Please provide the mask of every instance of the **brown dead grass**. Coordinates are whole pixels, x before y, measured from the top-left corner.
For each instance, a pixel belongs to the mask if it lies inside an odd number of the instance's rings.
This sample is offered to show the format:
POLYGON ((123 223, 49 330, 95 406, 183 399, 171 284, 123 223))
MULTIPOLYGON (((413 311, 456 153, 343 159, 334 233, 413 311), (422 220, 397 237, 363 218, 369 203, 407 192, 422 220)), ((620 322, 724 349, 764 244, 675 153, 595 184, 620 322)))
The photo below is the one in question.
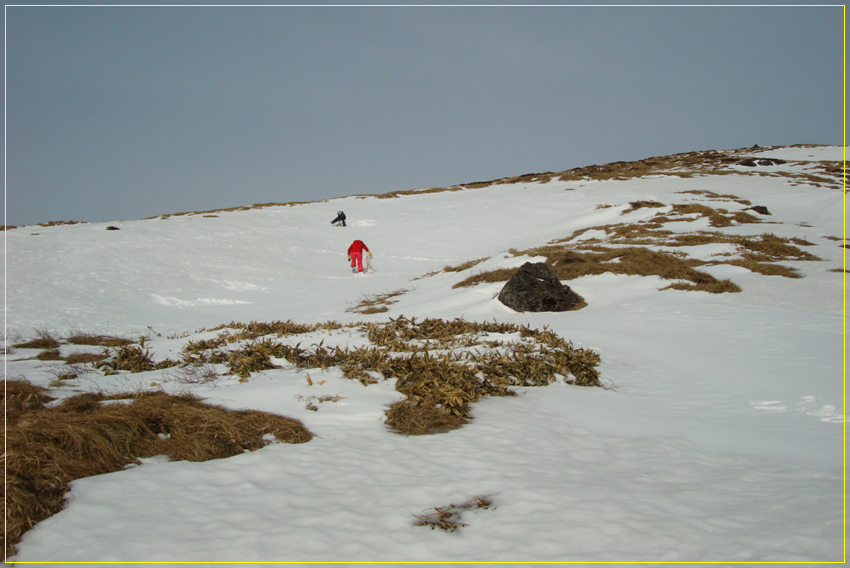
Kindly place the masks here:
POLYGON ((229 330, 242 324, 226 325, 218 338, 197 342, 184 349, 184 362, 190 354, 193 366, 215 362, 229 364, 231 373, 247 381, 252 373, 272 368, 270 357, 282 358, 301 369, 338 367, 345 377, 367 385, 377 383, 379 377, 396 379, 396 389, 407 397, 387 410, 387 424, 394 431, 405 434, 424 434, 456 428, 470 420, 469 405, 485 396, 509 396, 513 386, 544 386, 562 377, 564 381, 581 386, 599 386, 598 355, 592 351, 578 348, 548 330, 537 330, 511 324, 466 322, 460 319, 450 321, 429 318, 419 321, 401 316, 388 322, 361 322, 344 326, 334 323, 304 327, 308 329, 351 327, 364 331, 371 345, 356 348, 326 347, 322 344, 306 347, 276 342, 269 335, 230 351, 223 350, 235 339, 229 330), (483 339, 489 333, 520 334, 522 342, 505 343, 483 339))
MULTIPOLYGON (((782 238, 769 233, 753 236, 732 235, 717 231, 699 231, 688 233, 677 233, 664 229, 663 224, 654 219, 649 222, 599 226, 578 230, 568 237, 554 241, 548 245, 523 251, 510 251, 515 255, 544 256, 547 264, 560 280, 570 280, 583 276, 607 273, 648 276, 653 275, 677 282, 663 289, 706 291, 713 293, 737 292, 741 289, 729 280, 719 281, 697 268, 711 264, 728 264, 743 267, 759 274, 801 278, 797 270, 774 263, 786 261, 817 261, 821 258, 798 248, 814 244, 802 238, 782 238), (732 245, 738 254, 708 262, 689 258, 685 252, 677 249, 718 243, 732 245), (574 241, 589 230, 603 231, 606 237, 574 241), (659 247, 663 250, 650 250, 649 246, 659 247)), ((456 284, 454 288, 474 286, 483 283, 507 282, 517 269, 500 269, 492 271, 476 273, 456 284)), ((727 220, 723 213, 699 204, 678 205, 679 213, 712 217, 716 214, 727 220)))
POLYGON ((705 190, 690 190, 677 193, 684 194, 699 195, 712 200, 733 201, 743 205, 749 206, 753 204, 749 201, 732 194, 717 194, 717 193, 705 190))
POLYGON ((248 211, 254 209, 260 209, 272 207, 288 207, 310 203, 311 202, 295 201, 293 202, 276 202, 262 203, 209 210, 204 210, 180 212, 164 214, 145 218, 145 220, 158 219, 165 220, 171 217, 190 216, 200 215, 208 218, 219 217, 213 213, 248 211))
POLYGON ((398 297, 409 291, 405 288, 382 294, 372 295, 363 297, 358 304, 346 310, 348 312, 357 313, 366 315, 386 312, 390 309, 388 306, 398 302, 392 299, 398 297))
POLYGON ((49 349, 43 351, 36 356, 36 359, 44 361, 53 361, 64 360, 60 353, 59 349, 49 349))
POLYGON ((758 237, 752 238, 740 237, 732 241, 746 251, 751 259, 761 262, 773 262, 786 260, 805 261, 817 261, 821 259, 792 245, 790 239, 785 239, 769 233, 765 233, 758 237))
POLYGON ((447 266, 443 268, 443 272, 458 272, 466 270, 471 268, 488 259, 486 257, 467 261, 458 265, 452 266, 447 266))
POLYGON ((418 520, 413 524, 416 526, 425 526, 429 527, 433 530, 438 528, 447 532, 455 532, 460 528, 468 525, 460 521, 463 511, 474 509, 489 509, 493 504, 489 496, 485 495, 480 495, 470 499, 467 501, 458 505, 454 504, 442 507, 434 507, 424 514, 420 515, 413 515, 418 520))
MULTIPOLYGON (((621 161, 600 165, 591 165, 558 172, 530 173, 487 181, 477 181, 449 187, 393 192, 377 196, 381 198, 391 198, 407 195, 488 187, 495 185, 529 183, 547 183, 554 180, 567 181, 589 181, 624 180, 653 175, 666 175, 687 178, 697 175, 781 175, 776 172, 752 171, 742 171, 736 167, 742 165, 759 166, 758 161, 745 157, 752 152, 750 148, 719 152, 714 150, 689 152, 665 156, 652 157, 635 161, 621 161)), ((841 173, 833 164, 822 169, 820 178, 813 176, 820 184, 824 178, 834 182, 841 173)), ((732 195, 720 195, 707 191, 694 193, 700 193, 709 198, 735 201, 742 204, 751 205, 748 201, 732 195)))
POLYGON ((65 339, 68 344, 110 347, 116 347, 125 346, 137 343, 137 341, 119 337, 80 333, 78 333, 65 339))
POLYGON ((94 364, 107 375, 115 374, 119 371, 128 371, 132 373, 136 373, 164 369, 178 365, 177 361, 166 359, 156 362, 150 350, 134 345, 125 345, 114 349, 114 351, 108 357, 98 361, 94 364))
POLYGON ((796 172, 786 171, 774 172, 773 175, 788 178, 791 185, 811 185, 817 187, 826 187, 832 189, 845 189, 847 181, 847 174, 844 170, 842 161, 822 161, 821 162, 811 163, 812 167, 812 171, 808 172, 796 172))
POLYGON ((386 412, 386 421, 395 431, 409 435, 419 435, 443 433, 453 430, 467 423, 466 418, 462 415, 444 412, 436 395, 432 394, 414 401, 409 398, 391 404, 386 412))
POLYGON ((630 208, 625 210, 620 213, 624 215, 642 208, 660 208, 666 206, 662 203, 653 201, 637 201, 633 202, 630 202, 630 208))
POLYGON ((70 220, 68 221, 51 221, 44 223, 39 223, 38 226, 45 227, 49 227, 65 225, 71 225, 80 224, 81 222, 70 220))
POLYGON ((464 187, 458 186, 452 186, 450 187, 435 187, 423 189, 406 190, 389 192, 388 193, 372 195, 371 197, 382 199, 399 198, 397 197, 405 196, 438 193, 460 191, 464 189, 464 187))
POLYGON ((58 341, 49 335, 43 334, 38 338, 25 342, 14 344, 13 347, 27 349, 41 349, 45 350, 54 349, 58 349, 60 345, 58 341))
POLYGON ((788 278, 801 278, 800 274, 792 268, 780 265, 756 261, 751 257, 746 257, 742 259, 728 261, 727 264, 742 267, 759 274, 771 276, 780 276, 788 278))
POLYGON ((15 421, 20 413, 41 408, 48 402, 55 399, 46 394, 46 389, 37 386, 21 378, 10 378, 5 380, 4 401, 4 406, 6 414, 6 420, 10 423, 15 421))
MULTIPOLYGON (((700 290, 714 293, 727 292, 737 292, 741 289, 727 280, 719 281, 712 276, 694 268, 704 263, 697 261, 684 259, 671 253, 653 251, 645 247, 634 247, 616 248, 596 247, 596 250, 586 251, 573 250, 562 246, 553 245, 530 250, 523 253, 532 256, 545 256, 547 265, 559 280, 572 280, 583 276, 596 275, 606 273, 647 276, 655 275, 668 280, 681 280, 691 283, 672 286, 677 289, 700 290)), ((456 284, 454 288, 473 286, 483 282, 507 282, 517 269, 503 270, 474 275, 456 284)))
POLYGON ((440 432, 458 427, 470 420, 469 406, 484 396, 513 396, 513 386, 544 386, 556 380, 559 375, 580 386, 600 386, 596 368, 600 357, 593 351, 577 348, 549 330, 539 330, 507 324, 466 322, 460 319, 449 321, 429 318, 419 322, 401 317, 386 324, 367 325, 369 339, 379 348, 371 355, 361 352, 364 357, 346 362, 342 367, 345 375, 354 378, 367 369, 397 379, 396 389, 408 398, 392 405, 387 412, 387 424, 396 432, 412 435, 440 432), (499 344, 502 351, 485 348, 481 336, 488 333, 520 333, 524 342, 499 344), (388 358, 383 350, 406 354, 388 358))
POLYGON ((75 352, 63 358, 67 364, 71 365, 76 364, 87 364, 102 361, 108 358, 108 354, 104 353, 97 354, 95 353, 75 352))
POLYGON ((478 272, 457 283, 452 286, 453 289, 464 287, 469 287, 484 283, 506 282, 515 274, 518 268, 502 268, 489 271, 478 272))
POLYGON ((247 324, 232 322, 223 327, 237 331, 229 335, 228 340, 231 341, 247 339, 255 339, 264 336, 270 335, 283 336, 296 335, 311 332, 321 328, 330 329, 334 327, 327 327, 335 324, 337 328, 342 326, 333 322, 321 325, 305 324, 294 322, 291 320, 282 321, 260 322, 253 321, 247 324))
POLYGON ((202 404, 197 398, 187 395, 173 396, 160 392, 120 394, 109 396, 89 393, 66 399, 62 404, 49 408, 43 406, 48 399, 41 389, 16 381, 6 381, 6 405, 15 409, 11 414, 7 412, 6 447, 6 557, 14 553, 14 547, 23 533, 39 522, 61 510, 69 482, 79 478, 121 470, 141 457, 167 455, 176 460, 202 461, 228 457, 263 447, 267 442, 262 437, 268 434, 283 443, 301 443, 309 441, 312 435, 296 420, 257 411, 230 412, 222 408, 202 404), (131 399, 130 404, 103 404, 106 400, 131 399))

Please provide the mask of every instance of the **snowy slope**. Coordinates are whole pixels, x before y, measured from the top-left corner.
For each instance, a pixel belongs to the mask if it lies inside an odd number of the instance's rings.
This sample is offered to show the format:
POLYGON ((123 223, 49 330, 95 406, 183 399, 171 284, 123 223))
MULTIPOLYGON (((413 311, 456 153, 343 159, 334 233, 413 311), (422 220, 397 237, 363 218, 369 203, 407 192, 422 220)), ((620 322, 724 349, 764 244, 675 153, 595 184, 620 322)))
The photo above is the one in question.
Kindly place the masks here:
MULTIPOLYGON (((324 384, 307 385, 305 371, 287 367, 255 374, 247 384, 225 375, 213 384, 188 387, 162 371, 104 377, 94 372, 51 393, 59 397, 87 390, 123 391, 158 385, 170 393, 190 389, 216 405, 264 410, 300 419, 316 436, 304 445, 275 444, 249 454, 200 464, 149 459, 140 468, 74 481, 68 507, 25 535, 14 560, 100 562, 237 561, 273 562, 630 561, 841 561, 843 557, 844 342, 843 285, 843 190, 802 178, 823 160, 843 160, 843 147, 761 149, 752 155, 792 161, 757 169, 798 176, 753 175, 754 168, 738 167, 744 175, 652 176, 622 180, 518 183, 393 198, 351 197, 326 202, 110 223, 47 227, 25 227, 6 232, 8 337, 31 337, 38 329, 62 338, 78 330, 131 337, 145 334, 158 358, 176 355, 187 340, 211 335, 196 331, 229 322, 292 320, 303 323, 381 321, 400 316, 502 321, 550 328, 578 346, 599 352, 606 389, 557 385, 526 389, 517 397, 485 399, 475 404, 471 423, 447 434, 407 437, 389 432, 383 422, 384 406, 401 398, 391 381, 363 387, 335 369, 308 371, 324 384), (766 276, 723 263, 703 269, 717 278, 730 278, 743 292, 722 294, 660 289, 670 283, 659 278, 605 274, 568 281, 589 305, 576 313, 516 313, 495 300, 501 283, 453 289, 452 285, 479 271, 520 265, 530 257, 509 254, 570 236, 578 229, 650 219, 658 210, 643 208, 623 215, 633 201, 718 203, 693 191, 736 195, 771 211, 765 222, 724 227, 724 233, 806 239, 819 261, 781 263, 798 269, 803 279, 766 276), (413 525, 414 516, 433 507, 462 502, 476 495, 491 495, 495 508, 465 513, 466 527, 452 534, 413 525), (374 253, 374 274, 352 275, 344 253, 354 238, 363 239, 374 253), (366 315, 348 310, 367 297, 403 290, 386 313, 366 315), (303 398, 327 394, 346 397, 310 412, 303 398), (439 272, 443 267, 481 258, 489 259, 465 272, 439 272), (328 223, 342 208, 350 226, 338 229, 328 223)), ((55 363, 26 359, 36 353, 21 349, 6 357, 6 373, 47 387, 55 377, 55 363)), ((365 340, 355 332, 340 330, 292 338, 293 342, 357 345, 365 340)), ((666 226, 675 231, 715 230, 702 220, 666 226)), ((696 258, 723 252, 712 245, 687 251, 696 258)))

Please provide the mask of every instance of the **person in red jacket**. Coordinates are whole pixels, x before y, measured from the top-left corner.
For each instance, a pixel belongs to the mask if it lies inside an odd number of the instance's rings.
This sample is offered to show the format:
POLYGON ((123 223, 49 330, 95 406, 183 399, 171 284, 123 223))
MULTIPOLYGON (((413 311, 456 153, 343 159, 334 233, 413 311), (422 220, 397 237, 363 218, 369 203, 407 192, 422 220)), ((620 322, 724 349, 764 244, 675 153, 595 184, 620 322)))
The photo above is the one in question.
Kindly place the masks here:
POLYGON ((363 263, 363 252, 365 251, 371 258, 372 254, 366 245, 360 240, 355 240, 349 248, 347 252, 349 261, 351 262, 352 272, 364 272, 363 263))

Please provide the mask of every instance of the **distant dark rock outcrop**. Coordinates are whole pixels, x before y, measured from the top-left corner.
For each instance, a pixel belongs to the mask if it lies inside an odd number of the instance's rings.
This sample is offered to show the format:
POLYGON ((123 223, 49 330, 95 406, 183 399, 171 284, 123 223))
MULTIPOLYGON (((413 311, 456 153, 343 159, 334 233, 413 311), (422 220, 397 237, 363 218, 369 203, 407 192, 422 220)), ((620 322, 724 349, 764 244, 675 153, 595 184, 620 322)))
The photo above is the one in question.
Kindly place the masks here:
POLYGON ((781 165, 787 163, 785 160, 774 158, 762 158, 758 159, 752 158, 746 158, 739 161, 738 164, 743 166, 750 167, 756 167, 757 165, 764 166, 781 165))
POLYGON ((781 165, 787 163, 785 160, 773 158, 764 158, 758 160, 758 165, 764 166, 781 165))
POLYGON ((758 205, 750 207, 748 209, 752 210, 762 215, 771 215, 767 207, 758 205))
POLYGON ((505 285, 497 298, 505 305, 519 312, 548 312, 567 311, 579 307, 584 301, 567 286, 562 284, 545 263, 534 263, 526 262, 505 285))
POLYGON ((105 229, 107 230, 111 230, 112 231, 116 230, 120 230, 120 228, 113 226, 109 226, 105 229))

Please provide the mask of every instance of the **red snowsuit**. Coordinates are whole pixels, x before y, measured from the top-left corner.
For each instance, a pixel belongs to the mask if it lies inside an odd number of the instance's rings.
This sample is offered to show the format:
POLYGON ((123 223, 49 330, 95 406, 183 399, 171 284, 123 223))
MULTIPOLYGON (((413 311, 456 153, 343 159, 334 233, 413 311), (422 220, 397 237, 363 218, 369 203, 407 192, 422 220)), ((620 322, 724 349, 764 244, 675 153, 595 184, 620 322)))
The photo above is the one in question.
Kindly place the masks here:
POLYGON ((357 272, 363 272, 363 260, 362 255, 364 250, 371 254, 367 246, 360 240, 355 240, 349 248, 347 252, 352 268, 356 266, 357 272))

